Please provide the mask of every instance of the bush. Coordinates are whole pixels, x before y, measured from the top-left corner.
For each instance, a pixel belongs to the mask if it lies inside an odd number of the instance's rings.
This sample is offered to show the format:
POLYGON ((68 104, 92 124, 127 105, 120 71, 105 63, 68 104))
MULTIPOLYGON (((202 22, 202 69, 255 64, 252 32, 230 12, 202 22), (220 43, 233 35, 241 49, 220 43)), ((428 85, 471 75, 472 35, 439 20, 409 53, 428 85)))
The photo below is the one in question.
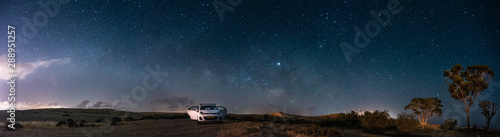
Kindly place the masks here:
POLYGON ((128 117, 127 117, 123 120, 126 121, 135 121, 136 119, 130 116, 128 117))
POLYGON ((338 117, 338 119, 344 122, 344 126, 350 127, 357 128, 361 127, 361 123, 360 118, 357 113, 358 112, 352 111, 350 113, 344 114, 340 114, 338 117))
POLYGON ((304 131, 305 134, 312 136, 326 136, 330 137, 339 136, 339 133, 336 127, 330 128, 332 127, 323 127, 315 125, 314 125, 307 127, 304 131))
POLYGON ((56 125, 57 127, 61 127, 63 125, 67 125, 66 121, 59 121, 56 125))
POLYGON ((140 119, 140 120, 153 119, 153 116, 142 116, 140 119))
POLYGON ((361 122, 363 129, 364 132, 375 133, 382 133, 384 132, 392 126, 393 126, 393 122, 389 115, 387 110, 383 111, 375 110, 377 111, 372 112, 366 111, 362 117, 361 118, 361 122))
POLYGON ((361 122, 359 117, 357 113, 353 111, 350 111, 352 112, 346 114, 342 113, 338 115, 335 119, 325 119, 318 122, 316 124, 320 126, 327 127, 335 127, 333 126, 342 127, 348 127, 357 128, 361 127, 361 122))
POLYGON ((113 117, 111 121, 111 126, 114 126, 123 121, 122 120, 120 117, 113 117))
POLYGON ((441 125, 441 129, 445 131, 456 129, 455 128, 457 124, 457 121, 451 118, 448 119, 443 122, 445 123, 441 125))
POLYGON ((79 124, 79 127, 85 127, 86 120, 81 120, 79 124))
POLYGON ((100 119, 98 119, 94 121, 96 123, 100 123, 104 121, 102 118, 100 119))
POLYGON ((78 126, 76 121, 75 121, 70 118, 66 120, 67 125, 69 128, 73 128, 78 126))
POLYGON ((4 122, 4 128, 8 131, 12 131, 25 127, 18 122, 15 123, 14 126, 15 129, 13 129, 9 127, 8 126, 13 123, 8 122, 4 122))
POLYGON ((269 114, 264 114, 263 119, 263 121, 271 121, 272 118, 271 117, 269 114))
POLYGON ((400 133, 404 134, 408 134, 412 132, 418 127, 419 123, 419 122, 416 118, 415 120, 415 115, 411 114, 407 114, 403 112, 404 113, 398 114, 398 118, 394 121, 396 122, 394 123, 400 133))

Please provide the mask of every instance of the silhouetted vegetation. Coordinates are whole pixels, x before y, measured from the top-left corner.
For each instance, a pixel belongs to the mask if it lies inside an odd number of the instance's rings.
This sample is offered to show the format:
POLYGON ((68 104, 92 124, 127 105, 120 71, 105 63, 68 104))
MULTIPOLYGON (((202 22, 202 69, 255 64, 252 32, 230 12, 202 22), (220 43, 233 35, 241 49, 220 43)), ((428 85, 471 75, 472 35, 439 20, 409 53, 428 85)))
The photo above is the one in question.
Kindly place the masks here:
POLYGON ((486 129, 487 130, 489 129, 490 123, 493 116, 495 115, 496 111, 497 107, 496 109, 497 104, 495 103, 491 103, 491 102, 487 100, 485 101, 481 101, 479 104, 479 105, 482 109, 481 115, 482 113, 486 119, 487 126, 486 129))
POLYGON ((67 125, 66 121, 60 121, 55 125, 58 127, 60 127, 64 125, 67 125))
POLYGON ((373 112, 366 111, 362 117, 361 116, 361 121, 362 127, 364 132, 373 133, 383 133, 392 126, 394 125, 392 120, 387 110, 381 111, 377 110, 373 112))
POLYGON ((113 117, 111 120, 111 126, 115 126, 119 123, 123 121, 122 120, 120 117, 113 117))
POLYGON ((136 119, 130 116, 128 117, 127 117, 123 120, 126 121, 135 121, 136 119))
POLYGON ((398 114, 398 118, 395 120, 394 125, 396 126, 399 133, 405 135, 409 134, 415 130, 419 124, 419 121, 415 119, 415 115, 411 114, 407 114, 403 112, 403 113, 398 114))
POLYGON ((443 76, 452 82, 448 84, 449 86, 449 91, 453 99, 462 101, 464 104, 465 110, 467 117, 467 128, 469 132, 470 126, 470 119, 469 112, 470 106, 474 103, 477 96, 483 91, 488 88, 489 84, 489 80, 493 79, 494 71, 489 69, 488 65, 480 65, 468 66, 464 72, 461 64, 455 64, 451 70, 445 70, 443 76))
POLYGON ((74 121, 74 120, 70 118, 66 120, 67 126, 70 128, 74 128, 78 126, 76 121, 74 121))
POLYGON ((104 121, 104 119, 100 118, 102 119, 98 119, 93 122, 97 123, 100 123, 104 121))
POLYGON ((320 136, 335 137, 339 136, 339 132, 337 128, 333 127, 323 127, 315 125, 311 125, 304 130, 304 134, 312 136, 320 136))
POLYGON ((79 124, 79 127, 85 127, 86 120, 81 120, 79 124))
POLYGON ((444 123, 439 127, 443 130, 446 131, 455 129, 456 125, 457 125, 457 121, 451 118, 448 119, 444 121, 444 123))
POLYGON ((325 127, 335 127, 333 126, 340 127, 344 127, 359 128, 361 127, 361 123, 360 118, 356 112, 352 111, 351 112, 346 114, 342 113, 340 114, 335 118, 330 118, 322 120, 316 123, 317 125, 325 127))
POLYGON ((143 116, 139 119, 141 120, 152 119, 156 119, 152 116, 143 116))

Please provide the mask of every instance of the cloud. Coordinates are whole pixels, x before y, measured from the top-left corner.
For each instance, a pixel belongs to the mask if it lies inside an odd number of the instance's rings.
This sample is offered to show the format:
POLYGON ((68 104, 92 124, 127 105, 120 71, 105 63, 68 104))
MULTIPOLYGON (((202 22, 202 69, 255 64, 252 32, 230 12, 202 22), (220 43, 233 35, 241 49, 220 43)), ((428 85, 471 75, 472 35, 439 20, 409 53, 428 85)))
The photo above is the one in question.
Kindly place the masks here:
POLYGON ((109 103, 106 103, 102 101, 100 101, 95 104, 90 107, 93 108, 97 108, 95 109, 106 108, 110 108, 113 106, 109 103))
MULTIPOLYGON (((58 64, 66 64, 71 62, 71 58, 65 58, 61 59, 57 59, 43 60, 39 60, 32 62, 16 62, 15 65, 15 69, 17 76, 19 79, 23 79, 30 74, 35 72, 37 69, 50 67, 51 65, 58 64)), ((0 66, 6 66, 4 67, 0 67, 0 72, 9 72, 8 64, 7 59, 7 54, 3 55, 0 55, 0 59, 5 60, 1 62, 0 61, 0 66)), ((0 79, 5 80, 9 79, 10 78, 8 73, 0 73, 0 79)))
POLYGON ((88 103, 91 102, 89 100, 85 100, 81 102, 74 107, 78 108, 86 108, 88 103))
POLYGON ((158 99, 152 102, 154 106, 157 106, 155 111, 181 111, 178 109, 184 110, 185 108, 183 107, 188 107, 195 103, 194 102, 194 101, 187 98, 189 97, 170 96, 172 97, 166 97, 162 99, 158 99), (166 107, 164 106, 168 105, 168 107, 166 107))
MULTIPOLYGON (((38 102, 34 103, 22 102, 15 102, 16 107, 15 105, 16 110, 21 110, 34 109, 51 108, 68 108, 65 106, 58 105, 58 103, 51 103, 45 104, 38 102)), ((9 105, 10 105, 8 101, 3 101, 5 102, 0 102, 0 110, 5 110, 9 109, 9 105)))

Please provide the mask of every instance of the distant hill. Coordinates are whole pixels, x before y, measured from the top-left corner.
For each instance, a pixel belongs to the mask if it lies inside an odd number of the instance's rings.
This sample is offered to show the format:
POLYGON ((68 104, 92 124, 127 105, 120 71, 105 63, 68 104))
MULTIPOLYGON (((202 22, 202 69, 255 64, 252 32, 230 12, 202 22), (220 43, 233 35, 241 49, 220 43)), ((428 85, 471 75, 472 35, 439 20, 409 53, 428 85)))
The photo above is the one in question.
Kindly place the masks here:
MULTIPOLYGON (((65 120, 69 118, 76 119, 74 120, 79 120, 94 121, 94 120, 110 118, 118 116, 119 117, 126 117, 130 116, 135 118, 139 118, 143 116, 143 114, 136 112, 119 111, 112 109, 92 109, 70 108, 51 108, 49 109, 43 109, 21 110, 16 110, 16 121, 58 121, 65 120)), ((0 113, 0 117, 7 117, 9 113, 0 113)))

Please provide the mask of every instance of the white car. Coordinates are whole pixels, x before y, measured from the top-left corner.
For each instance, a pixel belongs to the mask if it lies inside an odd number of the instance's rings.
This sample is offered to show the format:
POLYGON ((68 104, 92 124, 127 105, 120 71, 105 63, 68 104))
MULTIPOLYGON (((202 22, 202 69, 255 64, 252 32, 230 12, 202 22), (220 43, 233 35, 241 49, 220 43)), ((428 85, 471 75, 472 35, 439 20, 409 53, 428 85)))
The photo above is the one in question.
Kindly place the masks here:
POLYGON ((201 104, 198 106, 193 106, 189 108, 188 108, 187 112, 190 117, 191 120, 197 120, 198 125, 199 124, 202 122, 217 122, 222 123, 224 118, 225 117, 227 113, 227 109, 225 107, 221 106, 216 106, 216 104, 214 103, 203 103, 205 104, 201 104))

